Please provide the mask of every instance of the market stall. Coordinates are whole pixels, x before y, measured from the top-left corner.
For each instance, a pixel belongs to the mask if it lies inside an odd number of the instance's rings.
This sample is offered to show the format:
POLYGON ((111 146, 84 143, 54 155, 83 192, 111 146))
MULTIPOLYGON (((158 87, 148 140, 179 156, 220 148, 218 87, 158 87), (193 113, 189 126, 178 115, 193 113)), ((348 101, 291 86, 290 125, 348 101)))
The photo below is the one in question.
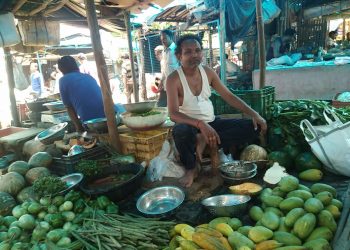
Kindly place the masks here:
MULTIPOLYGON (((266 85, 275 87, 276 100, 292 100, 299 99, 322 100, 332 100, 336 94, 350 89, 350 82, 348 77, 348 73, 350 69, 350 64, 340 65, 335 65, 333 61, 315 62, 299 61, 293 66, 275 66, 267 67, 266 72, 266 85)), ((259 89, 259 70, 255 70, 253 73, 253 85, 254 89, 259 89)))

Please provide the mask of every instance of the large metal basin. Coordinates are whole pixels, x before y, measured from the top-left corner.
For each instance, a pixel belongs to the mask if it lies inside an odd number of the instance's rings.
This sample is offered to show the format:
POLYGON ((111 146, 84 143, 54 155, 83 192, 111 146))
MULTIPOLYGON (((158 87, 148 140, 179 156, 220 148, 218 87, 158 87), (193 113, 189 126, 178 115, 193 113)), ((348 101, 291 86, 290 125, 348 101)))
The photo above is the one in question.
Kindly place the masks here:
POLYGON ((148 101, 144 102, 140 102, 136 103, 124 104, 125 109, 129 112, 134 113, 138 113, 138 114, 147 112, 153 109, 155 106, 157 102, 158 101, 148 101))
POLYGON ((180 188, 173 186, 164 186, 162 187, 158 187, 150 190, 143 194, 138 200, 136 205, 138 210, 144 214, 154 216, 159 216, 172 211, 178 207, 182 204, 185 198, 185 194, 180 188))

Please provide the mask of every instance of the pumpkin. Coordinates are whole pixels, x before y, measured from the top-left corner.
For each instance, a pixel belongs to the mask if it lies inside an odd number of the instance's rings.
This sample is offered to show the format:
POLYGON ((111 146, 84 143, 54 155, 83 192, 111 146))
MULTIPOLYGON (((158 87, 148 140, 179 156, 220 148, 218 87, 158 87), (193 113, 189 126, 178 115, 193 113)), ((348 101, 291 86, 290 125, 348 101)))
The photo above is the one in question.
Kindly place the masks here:
POLYGON ((256 195, 262 190, 262 186, 259 185, 254 183, 248 182, 237 185, 234 185, 229 187, 230 191, 234 194, 245 195, 249 195, 251 196, 256 195))
POLYGON ((28 163, 24 161, 16 161, 12 163, 8 168, 8 172, 16 172, 22 175, 23 177, 29 169, 30 168, 28 163))
POLYGON ((28 186, 30 187, 26 187, 23 189, 18 193, 16 198, 18 202, 23 203, 25 201, 30 200, 34 200, 38 201, 40 198, 38 194, 36 193, 35 192, 32 186, 28 186))
POLYGON ((25 187, 25 181, 23 176, 16 172, 10 172, 6 174, 1 176, 0 177, 0 191, 2 192, 6 192, 10 194, 15 196, 18 193, 25 187))
POLYGON ((253 161, 266 160, 267 158, 267 154, 266 150, 262 147, 254 144, 250 144, 252 145, 247 146, 242 152, 240 156, 240 160, 247 161, 253 161))
POLYGON ((45 168, 49 167, 52 162, 52 157, 49 153, 45 152, 38 152, 31 156, 28 162, 31 168, 40 167, 45 167, 45 168))
POLYGON ((35 180, 39 179, 41 177, 48 176, 50 175, 50 171, 45 167, 36 167, 29 170, 28 171, 25 176, 26 181, 31 184, 33 184, 35 180))
POLYGON ((0 215, 3 216, 10 215, 12 211, 12 209, 16 206, 16 202, 14 198, 9 194, 5 192, 0 192, 0 215))

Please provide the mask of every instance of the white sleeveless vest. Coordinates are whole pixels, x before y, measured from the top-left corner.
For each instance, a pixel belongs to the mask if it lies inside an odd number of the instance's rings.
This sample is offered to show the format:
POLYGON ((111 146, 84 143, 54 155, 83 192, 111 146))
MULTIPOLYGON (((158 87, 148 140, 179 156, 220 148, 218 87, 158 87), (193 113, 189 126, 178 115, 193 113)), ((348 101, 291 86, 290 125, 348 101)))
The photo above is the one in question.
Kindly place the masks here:
POLYGON ((182 106, 179 107, 179 111, 186 114, 192 118, 198 119, 208 123, 214 121, 215 118, 213 106, 211 101, 209 98, 211 95, 211 87, 210 87, 207 75, 202 65, 198 65, 202 79, 202 88, 201 92, 199 96, 194 96, 189 86, 186 78, 183 71, 182 66, 177 69, 183 89, 184 93, 182 106))

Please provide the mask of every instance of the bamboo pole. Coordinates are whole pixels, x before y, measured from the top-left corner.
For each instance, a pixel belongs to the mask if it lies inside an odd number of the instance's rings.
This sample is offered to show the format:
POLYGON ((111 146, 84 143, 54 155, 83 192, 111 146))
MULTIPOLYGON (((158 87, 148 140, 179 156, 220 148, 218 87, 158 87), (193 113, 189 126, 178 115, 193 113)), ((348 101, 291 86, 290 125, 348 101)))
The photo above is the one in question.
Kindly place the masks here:
POLYGON ((99 28, 96 16, 96 11, 94 1, 89 0, 85 0, 86 12, 87 19, 91 37, 97 69, 100 82, 101 89, 103 97, 104 109, 107 120, 108 132, 111 146, 119 153, 121 153, 121 145, 119 136, 117 128, 114 106, 111 94, 110 86, 107 69, 106 63, 103 54, 103 50, 100 36, 99 32, 99 28))
POLYGON ((259 73, 260 85, 260 89, 261 89, 266 86, 265 85, 266 62, 265 40, 264 30, 264 26, 262 16, 262 5, 261 0, 256 0, 256 10, 257 26, 258 34, 259 54, 259 66, 260 70, 259 73))
POLYGON ((226 85, 227 85, 226 76, 226 61, 225 50, 226 30, 226 25, 225 6, 225 0, 220 0, 220 45, 220 61, 221 59, 220 69, 221 81, 226 85))
POLYGON ((14 93, 15 82, 13 72, 13 67, 12 56, 10 52, 10 48, 8 47, 4 47, 4 51, 6 64, 7 77, 8 81, 8 88, 10 101, 10 105, 13 123, 14 126, 20 126, 19 116, 17 110, 16 99, 14 93))
POLYGON ((213 68, 214 64, 213 66, 213 54, 212 39, 212 31, 210 26, 208 26, 209 31, 208 32, 209 49, 209 67, 212 68, 213 68))
POLYGON ((139 102, 139 92, 137 78, 135 72, 135 68, 133 56, 132 39, 131 34, 130 15, 129 11, 124 10, 124 19, 126 28, 128 43, 129 51, 129 55, 131 66, 132 75, 133 81, 133 91, 135 102, 139 102))
POLYGON ((144 43, 144 39, 142 38, 141 29, 138 32, 139 51, 140 61, 139 73, 140 77, 141 89, 141 97, 143 100, 147 100, 147 92, 146 85, 145 68, 144 50, 143 49, 144 43))

